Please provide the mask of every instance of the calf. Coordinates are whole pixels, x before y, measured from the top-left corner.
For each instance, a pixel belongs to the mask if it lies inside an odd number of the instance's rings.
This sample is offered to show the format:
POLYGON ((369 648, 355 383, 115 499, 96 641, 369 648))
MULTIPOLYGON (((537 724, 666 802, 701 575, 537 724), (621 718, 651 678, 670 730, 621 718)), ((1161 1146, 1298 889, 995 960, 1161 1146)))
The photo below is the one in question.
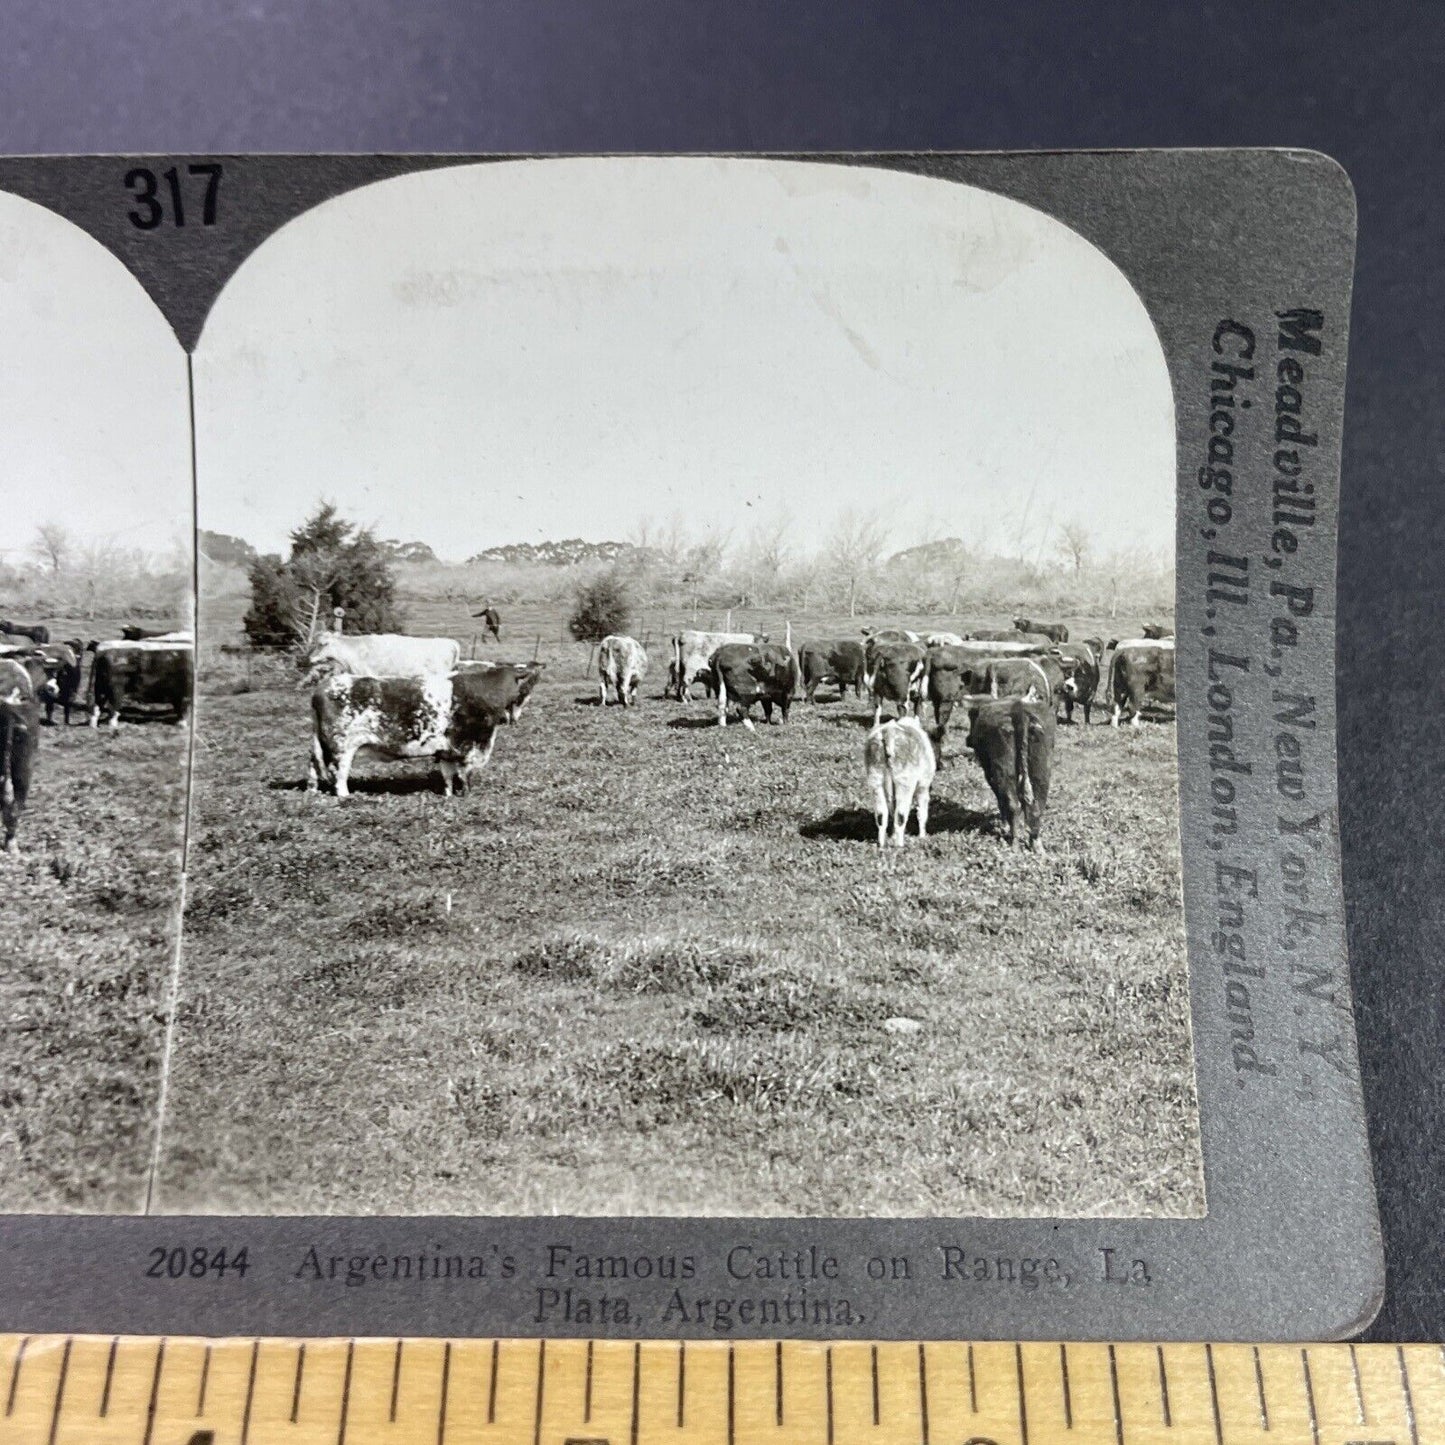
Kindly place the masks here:
POLYGON ((931 786, 937 768, 937 734, 930 734, 918 718, 908 717, 879 724, 868 732, 864 752, 866 775, 872 793, 879 848, 883 850, 891 828, 894 846, 902 848, 909 812, 916 809, 919 836, 925 838, 931 786))
POLYGON ((648 666, 647 654, 641 644, 629 636, 618 634, 610 634, 602 640, 599 649, 599 685, 601 706, 607 706, 609 686, 623 707, 635 705, 637 688, 646 675, 648 666))
POLYGON ((25 666, 15 660, 0 658, 0 819, 3 823, 3 846, 6 854, 15 855, 20 851, 17 838, 20 816, 26 806, 37 756, 40 711, 31 675, 25 666))
POLYGON ((1175 646, 1172 640, 1129 639, 1120 641, 1116 647, 1110 669, 1110 699, 1113 703, 1112 726, 1117 727, 1124 711, 1131 712, 1130 725, 1138 726, 1143 708, 1148 700, 1171 704, 1175 703, 1175 646))
POLYGON ((1041 635, 1050 641, 1056 643, 1063 643, 1069 641, 1069 632, 1067 626, 1061 623, 1035 622, 1027 618, 1020 617, 1014 619, 1014 626, 1017 632, 1029 635, 1041 635))
POLYGON ((837 685, 841 699, 851 685, 855 696, 861 696, 866 672, 864 644, 851 640, 807 642, 799 649, 799 664, 805 699, 812 704, 818 688, 825 684, 837 685))
POLYGON ((434 758, 442 775, 445 795, 451 796, 455 785, 465 792, 472 772, 489 761, 498 727, 514 720, 542 672, 542 664, 508 665, 469 669, 423 677, 371 677, 337 673, 323 680, 312 694, 313 741, 306 782, 307 792, 315 792, 321 781, 329 779, 339 800, 349 797, 349 772, 360 752, 391 759, 434 758))
POLYGON ((710 671, 713 688, 717 695, 718 726, 726 727, 729 703, 736 703, 742 710, 744 726, 752 731, 753 724, 747 713, 755 702, 761 704, 765 722, 771 722, 773 706, 777 706, 785 723, 798 681, 798 662, 792 651, 783 645, 761 643, 730 643, 720 646, 713 654, 710 671))
POLYGON ((117 730, 121 711, 128 707, 162 707, 174 712, 177 722, 183 723, 188 715, 194 684, 194 648, 189 641, 152 640, 137 642, 94 641, 86 646, 95 653, 91 671, 90 700, 90 727, 96 728, 104 715, 112 731, 117 730))
POLYGON ((1038 842, 1050 785, 1056 723, 1052 704, 1046 699, 1036 701, 1015 697, 983 702, 970 707, 971 719, 967 741, 996 799, 1009 843, 1018 848, 1026 841, 1031 848, 1038 842))
POLYGON ((893 703, 899 716, 917 709, 927 664, 925 649, 913 643, 897 642, 876 644, 870 639, 867 654, 866 688, 875 700, 874 727, 882 721, 882 708, 885 701, 893 703))
POLYGON ((1066 721, 1072 722, 1075 705, 1082 706, 1085 726, 1090 722, 1092 705, 1098 690, 1100 676, 1099 655, 1088 642, 1078 643, 1066 643, 1052 649, 1049 655, 1058 661, 1064 672, 1062 692, 1066 721))

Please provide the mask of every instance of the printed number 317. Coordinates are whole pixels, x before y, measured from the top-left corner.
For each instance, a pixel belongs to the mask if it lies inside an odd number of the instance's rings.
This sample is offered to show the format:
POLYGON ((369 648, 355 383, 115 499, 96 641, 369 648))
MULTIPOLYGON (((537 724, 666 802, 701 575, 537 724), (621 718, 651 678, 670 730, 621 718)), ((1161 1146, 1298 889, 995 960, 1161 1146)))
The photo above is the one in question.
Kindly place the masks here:
POLYGON ((220 163, 194 163, 185 167, 185 176, 193 182, 205 179, 204 190, 194 184, 184 185, 180 168, 172 166, 159 174, 147 167, 134 167, 124 177, 124 186, 136 199, 127 214, 133 226, 144 231, 154 230, 168 222, 178 228, 187 225, 187 192, 193 211, 198 198, 200 210, 199 225, 210 226, 216 223, 218 194, 222 171, 220 163))

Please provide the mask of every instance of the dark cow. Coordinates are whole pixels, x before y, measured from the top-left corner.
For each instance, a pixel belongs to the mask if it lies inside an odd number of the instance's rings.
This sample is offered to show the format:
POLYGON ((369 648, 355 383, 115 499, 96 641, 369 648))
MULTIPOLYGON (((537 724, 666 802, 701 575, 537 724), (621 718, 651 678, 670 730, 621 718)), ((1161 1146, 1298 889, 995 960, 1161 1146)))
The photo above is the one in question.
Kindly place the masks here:
POLYGON ((1029 635, 1042 635, 1055 644, 1069 641, 1069 632, 1067 626, 1061 623, 1036 622, 1026 618, 1020 617, 1014 619, 1014 627, 1017 632, 1029 635))
POLYGON ((863 644, 852 640, 806 642, 798 651, 801 680, 806 700, 813 703, 818 688, 826 684, 837 685, 841 699, 848 687, 852 686, 855 696, 861 696, 865 677, 865 648, 863 644))
POLYGON ((53 685, 44 690, 41 696, 45 706, 45 725, 53 725, 53 713, 57 701, 61 706, 65 725, 69 727, 71 710, 80 691, 83 668, 84 644, 77 639, 67 642, 46 644, 36 649, 42 660, 48 682, 53 685))
POLYGON ((1016 697, 970 705, 971 722, 967 741, 995 797, 1011 845, 1037 845, 1050 786, 1056 724, 1053 706, 1047 699, 1035 702, 1016 697))
POLYGON ((50 633, 48 628, 42 624, 27 625, 0 619, 0 634, 24 637, 37 644, 47 644, 50 640, 50 633))
POLYGON ((778 706, 783 721, 787 720, 792 698, 799 681, 798 661, 791 649, 783 645, 762 643, 727 643, 717 648, 710 661, 710 679, 717 696, 718 725, 726 728, 729 703, 735 703, 741 708, 743 725, 752 731, 753 725, 748 713, 754 703, 761 704, 765 722, 771 723, 773 706, 778 706))
POLYGON ((471 614, 473 618, 482 619, 484 634, 489 632, 495 641, 500 641, 500 614, 488 603, 480 610, 471 614))
POLYGON ((940 741, 955 707, 972 695, 986 692, 989 661, 965 646, 932 646, 928 651, 922 688, 924 697, 932 704, 940 741))
POLYGON ((192 643, 145 640, 137 642, 107 641, 87 644, 94 653, 90 682, 90 727, 95 728, 104 716, 113 732, 117 729, 122 709, 140 707, 162 707, 174 712, 177 723, 185 723, 190 707, 194 680, 194 649, 192 643))
POLYGON ((1055 707, 1064 694, 1066 676, 1063 664, 1050 654, 999 659, 988 662, 982 690, 999 697, 1026 696, 1031 692, 1039 699, 1055 707))
POLYGON ((3 846, 6 854, 18 854, 17 836, 20 816, 26 806, 36 760, 40 722, 40 711, 31 672, 18 661, 3 657, 0 661, 0 817, 3 821, 3 846))
POLYGON ((1175 632, 1173 628, 1167 628, 1161 624, 1144 624, 1142 628, 1142 637, 1147 640, 1171 639, 1175 637, 1175 632))
POLYGON ((1098 691, 1100 679, 1100 652, 1095 650, 1091 642, 1063 643, 1050 650, 1050 655, 1060 663, 1064 672, 1062 691, 1066 722, 1072 722, 1075 705, 1082 706, 1085 726, 1089 725, 1092 707, 1098 691))
POLYGON ((927 660, 925 649, 915 643, 891 642, 876 644, 870 639, 866 652, 865 686, 875 699, 875 728, 881 721, 884 701, 893 703, 900 718, 909 712, 916 712, 920 701, 927 660))
POLYGON ((146 628, 133 624, 122 625, 121 632, 121 639, 127 641, 139 641, 152 640, 170 635, 170 629, 158 628, 146 628))
POLYGON ((516 719, 546 665, 534 663, 473 667, 421 677, 370 677, 339 673, 325 678, 312 693, 313 741, 306 782, 307 792, 315 792, 323 780, 330 782, 338 799, 349 798, 348 775, 356 755, 363 752, 389 759, 428 758, 436 760, 447 796, 467 789, 471 772, 489 761, 498 728, 516 719))
POLYGON ((1143 708, 1148 700, 1171 704, 1175 703, 1175 647, 1173 641, 1132 639, 1118 642, 1110 669, 1110 694, 1113 705, 1112 725, 1117 728, 1123 711, 1131 712, 1131 725, 1138 726, 1143 708))
POLYGON ((1053 639, 1042 633, 1022 633, 1016 629, 1007 631, 979 631, 966 634, 964 641, 981 642, 989 642, 1005 645, 1012 644, 1021 648, 1045 648, 1053 645, 1053 639))

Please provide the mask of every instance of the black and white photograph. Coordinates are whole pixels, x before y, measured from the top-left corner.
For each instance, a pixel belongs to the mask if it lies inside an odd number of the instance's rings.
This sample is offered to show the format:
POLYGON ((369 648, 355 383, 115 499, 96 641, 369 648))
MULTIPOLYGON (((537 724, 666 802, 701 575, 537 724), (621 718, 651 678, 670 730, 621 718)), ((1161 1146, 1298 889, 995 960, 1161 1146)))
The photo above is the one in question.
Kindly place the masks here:
POLYGON ((458 164, 370 184, 316 206, 259 244, 216 298, 194 352, 198 634, 186 911, 152 1207, 184 1214, 1196 1217, 1205 1213, 1182 901, 1174 681, 1176 427, 1169 369, 1145 304, 1108 256, 1046 213, 975 186, 823 162, 637 157, 458 164))
POLYGON ((112 254, 70 222, 15 195, 0 194, 0 425, 4 437, 0 519, 0 783, 3 823, 0 881, 5 940, 0 978, 0 1209, 139 1212, 146 1202, 160 1098, 168 991, 177 939, 193 669, 192 492, 185 353, 143 289, 112 254))

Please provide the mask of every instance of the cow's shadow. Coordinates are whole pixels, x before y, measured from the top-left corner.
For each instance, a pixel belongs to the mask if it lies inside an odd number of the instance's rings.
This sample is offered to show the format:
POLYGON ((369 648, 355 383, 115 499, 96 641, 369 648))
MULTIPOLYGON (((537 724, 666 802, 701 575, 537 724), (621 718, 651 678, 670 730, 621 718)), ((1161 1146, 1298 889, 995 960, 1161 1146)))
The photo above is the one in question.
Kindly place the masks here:
MULTIPOLYGON (((404 796, 431 792, 442 797, 443 789, 440 774, 414 773, 389 776, 348 777, 348 789, 351 796, 404 796)), ((291 778, 271 779, 266 786, 271 792, 306 793, 306 779, 291 778)), ((334 800, 335 796, 330 784, 323 784, 315 795, 334 800)))
MULTIPOLYGON (((838 808, 826 817, 806 822, 799 827, 800 836, 808 840, 838 842, 877 842, 877 824, 870 809, 856 808, 838 808)), ((941 834, 992 834, 997 830, 999 819, 996 811, 974 809, 947 799, 933 798, 930 805, 928 831, 930 837, 941 834)), ((916 834, 916 819, 911 814, 908 829, 910 838, 916 834)))
MULTIPOLYGON (((672 729, 691 729, 718 728, 717 718, 715 712, 705 716, 692 715, 675 717, 668 720, 666 726, 672 729)), ((741 723, 729 725, 741 727, 741 723)))

